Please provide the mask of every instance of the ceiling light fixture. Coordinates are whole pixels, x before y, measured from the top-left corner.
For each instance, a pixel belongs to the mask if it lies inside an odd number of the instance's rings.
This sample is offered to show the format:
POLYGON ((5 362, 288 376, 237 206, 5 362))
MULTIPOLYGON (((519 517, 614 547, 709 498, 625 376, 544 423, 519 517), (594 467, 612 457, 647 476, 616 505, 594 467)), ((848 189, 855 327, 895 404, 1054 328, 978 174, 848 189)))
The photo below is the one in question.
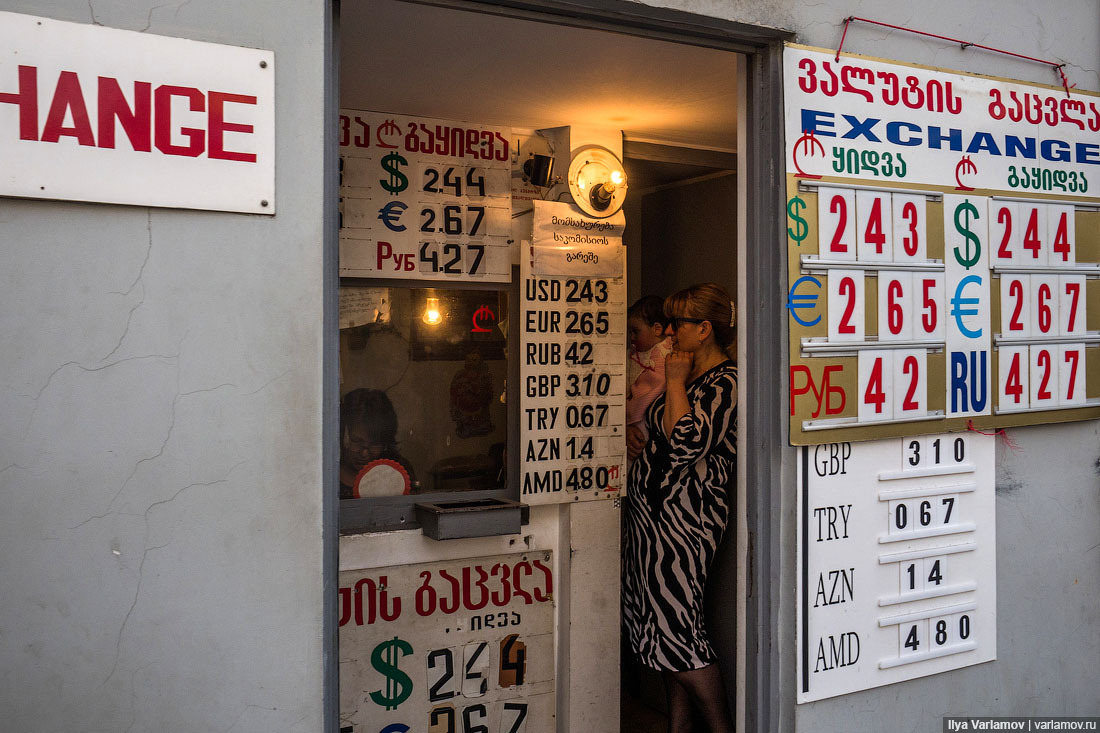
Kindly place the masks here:
POLYGON ((573 158, 569 167, 568 184, 575 203, 586 213, 597 218, 605 218, 613 215, 621 209, 627 193, 627 178, 623 165, 616 155, 609 150, 600 146, 591 145, 580 148, 573 158))

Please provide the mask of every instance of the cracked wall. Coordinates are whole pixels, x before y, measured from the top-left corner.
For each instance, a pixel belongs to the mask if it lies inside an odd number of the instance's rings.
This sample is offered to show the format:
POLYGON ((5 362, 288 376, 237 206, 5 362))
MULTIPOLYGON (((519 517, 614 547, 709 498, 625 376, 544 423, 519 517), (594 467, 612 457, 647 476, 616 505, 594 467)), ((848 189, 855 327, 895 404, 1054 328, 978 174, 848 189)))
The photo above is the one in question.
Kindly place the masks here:
POLYGON ((0 199, 0 420, 0 703, 5 729, 24 731, 318 731, 322 725, 321 464, 322 113, 324 4, 319 1, 280 6, 191 0, 174 3, 88 1, 26 2, 3 0, 0 9, 171 36, 275 50, 277 61, 276 139, 281 142, 276 163, 279 215, 271 217, 91 204, 0 199))

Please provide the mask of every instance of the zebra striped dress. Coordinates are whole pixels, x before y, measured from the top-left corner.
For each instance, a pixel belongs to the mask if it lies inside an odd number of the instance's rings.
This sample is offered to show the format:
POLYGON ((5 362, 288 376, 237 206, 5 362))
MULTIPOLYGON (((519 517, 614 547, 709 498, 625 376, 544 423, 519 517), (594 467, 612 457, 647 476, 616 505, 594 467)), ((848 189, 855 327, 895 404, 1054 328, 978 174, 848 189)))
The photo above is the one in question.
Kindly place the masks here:
POLYGON ((631 648, 645 665, 661 671, 682 671, 701 668, 717 660, 708 641, 704 625, 703 598, 706 576, 729 519, 730 499, 736 473, 736 366, 728 360, 705 372, 686 386, 691 408, 676 424, 667 438, 661 425, 666 396, 657 398, 646 413, 650 439, 629 472, 629 492, 623 542, 623 623, 631 648))

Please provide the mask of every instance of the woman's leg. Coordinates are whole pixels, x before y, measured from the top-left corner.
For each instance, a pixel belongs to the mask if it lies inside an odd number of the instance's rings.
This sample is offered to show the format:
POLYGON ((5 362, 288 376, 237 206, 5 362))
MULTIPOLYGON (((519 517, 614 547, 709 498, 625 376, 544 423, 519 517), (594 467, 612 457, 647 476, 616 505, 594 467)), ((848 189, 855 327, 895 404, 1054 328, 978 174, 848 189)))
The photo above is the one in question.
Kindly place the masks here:
MULTIPOLYGON (((727 705, 727 699, 720 669, 716 663, 699 669, 667 673, 666 678, 672 678, 670 689, 677 688, 686 693, 690 703, 701 713, 712 733, 733 733, 734 727, 727 705)), ((670 691, 670 731, 690 730, 690 710, 687 715, 687 728, 677 729, 672 727, 672 697, 670 691)))
POLYGON ((692 714, 693 704, 687 689, 678 681, 678 675, 683 674, 676 672, 663 672, 662 676, 665 684, 668 715, 668 733, 691 733, 693 727, 692 714))

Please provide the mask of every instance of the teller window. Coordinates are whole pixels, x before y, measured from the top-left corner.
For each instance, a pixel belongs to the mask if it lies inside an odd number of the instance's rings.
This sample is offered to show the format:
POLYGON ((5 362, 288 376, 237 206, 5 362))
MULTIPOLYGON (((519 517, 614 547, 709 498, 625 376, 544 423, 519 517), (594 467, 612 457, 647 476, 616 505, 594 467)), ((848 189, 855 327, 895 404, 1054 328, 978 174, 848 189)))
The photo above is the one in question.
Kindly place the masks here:
POLYGON ((517 383, 509 374, 509 330, 514 327, 509 308, 516 301, 510 284, 481 283, 456 287, 433 283, 408 286, 346 279, 340 287, 340 469, 341 531, 348 532, 415 527, 414 503, 513 497, 515 484, 509 468, 510 440, 516 440, 515 399, 509 400, 508 387, 517 383))

